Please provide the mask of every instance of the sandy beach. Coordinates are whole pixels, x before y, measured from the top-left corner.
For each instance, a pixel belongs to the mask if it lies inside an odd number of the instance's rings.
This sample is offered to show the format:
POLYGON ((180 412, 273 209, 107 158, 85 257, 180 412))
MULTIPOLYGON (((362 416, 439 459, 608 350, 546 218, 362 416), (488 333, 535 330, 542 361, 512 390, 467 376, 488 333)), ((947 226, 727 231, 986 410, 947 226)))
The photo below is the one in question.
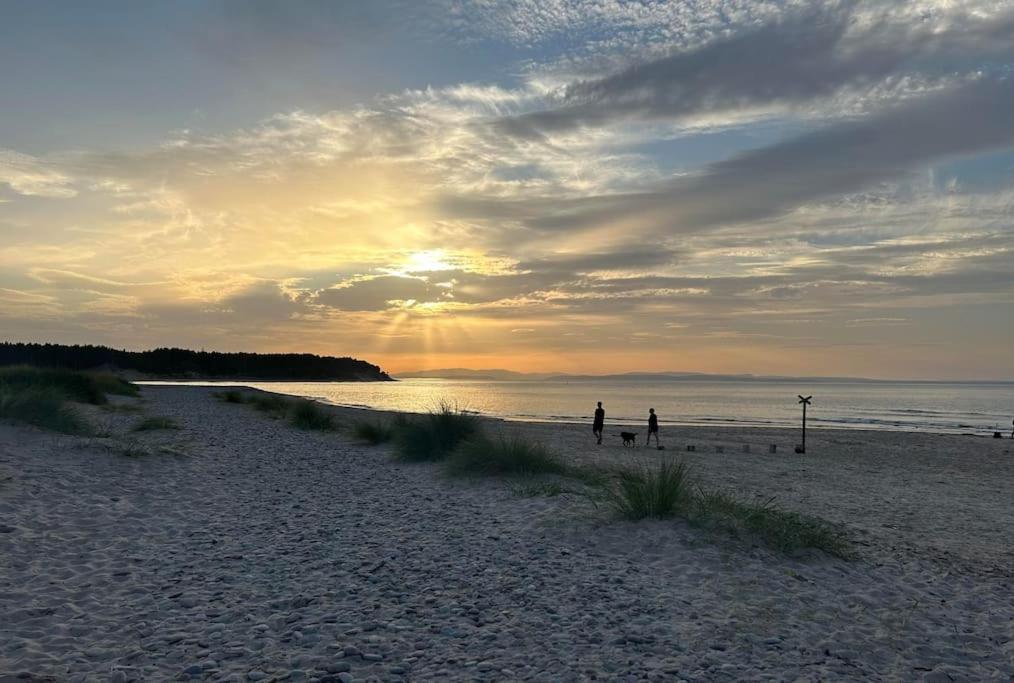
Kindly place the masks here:
MULTIPOLYGON (((405 680, 558 681, 890 680, 969 681, 1014 680, 1014 441, 869 431, 811 431, 805 457, 791 453, 799 434, 781 429, 663 428, 666 451, 624 449, 614 436, 596 448, 588 426, 493 422, 489 430, 520 430, 578 465, 680 455, 701 481, 845 525, 859 554, 850 562, 814 552, 791 558, 745 540, 726 539, 677 521, 619 522, 577 496, 522 497, 501 480, 449 480, 435 464, 401 464, 388 446, 366 447, 345 433, 307 432, 213 397, 210 387, 147 386, 139 399, 117 399, 138 410, 92 410, 106 437, 68 437, 0 423, 0 680, 56 681, 213 680, 401 681, 405 680), (146 415, 172 417, 181 429, 132 433, 130 428, 146 415)), ((339 422, 347 424, 369 411, 333 408, 339 422)))

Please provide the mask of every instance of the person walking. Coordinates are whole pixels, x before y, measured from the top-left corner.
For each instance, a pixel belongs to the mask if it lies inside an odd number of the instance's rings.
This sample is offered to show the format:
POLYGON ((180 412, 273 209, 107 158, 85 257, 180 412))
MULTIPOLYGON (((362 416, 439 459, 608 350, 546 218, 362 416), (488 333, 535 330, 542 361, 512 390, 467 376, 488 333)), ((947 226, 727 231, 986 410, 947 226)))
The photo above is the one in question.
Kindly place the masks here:
POLYGON ((649 446, 653 434, 655 438, 656 446, 660 448, 658 419, 654 408, 649 408, 648 427, 648 432, 645 447, 649 446))
POLYGON ((602 441, 602 434, 604 427, 605 412, 602 406, 602 402, 601 401, 597 403, 597 409, 595 410, 592 430, 597 439, 597 444, 601 445, 602 441))

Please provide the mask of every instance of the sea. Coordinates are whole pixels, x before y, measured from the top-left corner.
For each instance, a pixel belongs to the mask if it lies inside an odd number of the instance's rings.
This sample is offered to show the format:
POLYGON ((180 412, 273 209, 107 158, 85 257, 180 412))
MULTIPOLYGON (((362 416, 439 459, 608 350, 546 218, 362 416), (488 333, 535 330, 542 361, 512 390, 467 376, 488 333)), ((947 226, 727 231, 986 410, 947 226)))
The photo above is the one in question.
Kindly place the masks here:
POLYGON ((813 396, 807 410, 808 428, 868 429, 990 435, 997 430, 1010 437, 1014 415, 1014 383, 870 382, 791 380, 766 381, 658 379, 635 381, 620 379, 495 380, 425 378, 385 382, 155 382, 151 383, 247 386, 273 392, 316 399, 341 406, 419 413, 436 409, 443 403, 465 411, 510 420, 574 423, 589 420, 597 401, 602 401, 610 422, 635 424, 646 420, 649 408, 654 408, 662 424, 785 427, 800 425, 802 411, 798 396, 813 396))

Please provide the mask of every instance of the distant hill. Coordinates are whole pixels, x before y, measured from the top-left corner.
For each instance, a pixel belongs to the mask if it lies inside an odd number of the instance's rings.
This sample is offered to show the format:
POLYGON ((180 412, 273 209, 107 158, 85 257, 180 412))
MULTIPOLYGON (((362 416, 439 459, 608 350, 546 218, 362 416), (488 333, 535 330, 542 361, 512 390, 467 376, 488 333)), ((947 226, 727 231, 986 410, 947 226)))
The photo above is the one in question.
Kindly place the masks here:
POLYGON ((480 380, 520 380, 541 379, 549 376, 549 374, 542 374, 524 373, 500 369, 481 369, 450 368, 396 373, 396 377, 404 379, 411 378, 473 379, 480 380))
MULTIPOLYGON (((398 378, 432 378, 486 380, 498 381, 507 380, 542 380, 576 382, 587 381, 618 381, 641 382, 668 381, 749 382, 778 382, 875 383, 905 381, 913 383, 940 383, 935 380, 893 380, 852 377, 812 376, 767 376, 748 374, 712 374, 692 372, 665 371, 661 372, 635 372, 599 375, 549 373, 524 373, 500 369, 481 369, 451 368, 400 373, 396 374, 398 378)), ((970 383, 995 384, 1007 384, 1010 380, 998 380, 992 382, 982 381, 970 383)))
POLYGON ((80 370, 100 369, 136 372, 150 378, 173 379, 235 379, 333 381, 392 381, 391 377, 375 365, 354 358, 321 356, 310 354, 272 354, 205 352, 174 348, 161 348, 138 352, 113 349, 105 346, 13 343, 0 343, 0 366, 24 364, 80 370))

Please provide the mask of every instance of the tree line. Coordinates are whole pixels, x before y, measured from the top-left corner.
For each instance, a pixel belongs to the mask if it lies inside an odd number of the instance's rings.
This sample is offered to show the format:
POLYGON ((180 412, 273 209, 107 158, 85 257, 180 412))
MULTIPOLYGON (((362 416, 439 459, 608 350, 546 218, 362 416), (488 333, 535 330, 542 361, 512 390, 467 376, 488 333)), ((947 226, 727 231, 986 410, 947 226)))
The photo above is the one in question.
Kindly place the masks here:
POLYGON ((333 357, 310 354, 232 353, 198 351, 176 348, 158 348, 146 351, 130 351, 101 346, 1 342, 0 347, 0 365, 29 365, 77 370, 100 369, 134 371, 156 378, 178 379, 225 378, 271 380, 320 380, 387 381, 392 379, 377 366, 351 357, 333 357))

